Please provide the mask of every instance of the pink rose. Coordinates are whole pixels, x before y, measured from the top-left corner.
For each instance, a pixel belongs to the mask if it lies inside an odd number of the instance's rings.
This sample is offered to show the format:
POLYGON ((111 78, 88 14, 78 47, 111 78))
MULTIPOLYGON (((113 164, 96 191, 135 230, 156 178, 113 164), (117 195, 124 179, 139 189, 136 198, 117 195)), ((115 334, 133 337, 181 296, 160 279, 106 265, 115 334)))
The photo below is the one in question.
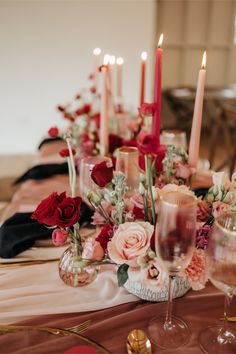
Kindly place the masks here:
POLYGON ((212 214, 214 217, 215 218, 219 217, 221 215, 226 212, 230 210, 230 206, 229 205, 224 203, 220 201, 215 201, 217 202, 213 202, 212 207, 212 214))
POLYGON ((55 229, 54 229, 52 233, 52 241, 55 246, 62 246, 66 243, 68 236, 68 235, 67 231, 59 229, 59 228, 55 229))
POLYGON ((182 163, 178 163, 175 168, 176 173, 176 177, 186 179, 184 180, 188 179, 193 172, 192 173, 192 168, 190 166, 181 164, 182 163))
POLYGON ((108 253, 110 257, 115 263, 120 264, 125 263, 133 267, 138 267, 137 260, 138 257, 144 257, 150 247, 150 240, 154 230, 154 226, 147 222, 125 222, 124 224, 120 224, 115 232, 113 237, 108 244, 108 253))
POLYGON ((86 259, 90 259, 98 261, 102 260, 105 254, 103 249, 98 241, 91 237, 87 238, 83 246, 82 258, 86 259))
POLYGON ((206 283, 208 279, 208 274, 207 270, 206 257, 204 250, 200 249, 195 249, 191 260, 189 264, 185 269, 184 272, 184 276, 187 277, 190 283, 193 290, 200 290, 204 288, 206 283))

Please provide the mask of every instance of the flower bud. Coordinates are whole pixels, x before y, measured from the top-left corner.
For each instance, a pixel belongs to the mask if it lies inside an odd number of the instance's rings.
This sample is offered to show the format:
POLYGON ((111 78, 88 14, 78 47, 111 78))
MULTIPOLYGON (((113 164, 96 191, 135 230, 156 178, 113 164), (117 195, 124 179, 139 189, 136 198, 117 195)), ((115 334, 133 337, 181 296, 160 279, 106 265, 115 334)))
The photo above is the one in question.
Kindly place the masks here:
POLYGON ((141 184, 140 182, 139 187, 139 192, 142 197, 145 193, 145 189, 142 182, 141 184))

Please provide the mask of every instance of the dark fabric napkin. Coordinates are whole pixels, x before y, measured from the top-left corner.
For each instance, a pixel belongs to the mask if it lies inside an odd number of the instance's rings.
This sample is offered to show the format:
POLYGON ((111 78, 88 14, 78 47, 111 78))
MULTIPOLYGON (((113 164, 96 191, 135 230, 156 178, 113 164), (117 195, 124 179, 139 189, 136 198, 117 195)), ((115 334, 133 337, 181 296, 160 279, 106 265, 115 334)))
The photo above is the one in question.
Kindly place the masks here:
POLYGON ((43 145, 53 142, 57 141, 61 141, 63 139, 59 137, 49 137, 44 139, 40 142, 40 143, 38 147, 38 150, 40 150, 43 145))
MULTIPOLYGON (((0 228, 0 257, 5 258, 11 258, 33 246, 36 240, 43 239, 51 237, 52 229, 48 229, 43 225, 39 224, 36 220, 32 220, 31 217, 32 213, 16 213, 11 217, 4 222, 0 228)), ((87 223, 91 222, 91 218, 94 212, 83 202, 81 206, 80 218, 79 222, 81 226, 87 223)))
POLYGON ((14 185, 18 184, 25 181, 29 179, 41 180, 42 179, 48 178, 54 175, 61 174, 68 174, 68 166, 66 161, 65 163, 57 164, 50 164, 38 165, 31 168, 21 176, 14 182, 14 185))

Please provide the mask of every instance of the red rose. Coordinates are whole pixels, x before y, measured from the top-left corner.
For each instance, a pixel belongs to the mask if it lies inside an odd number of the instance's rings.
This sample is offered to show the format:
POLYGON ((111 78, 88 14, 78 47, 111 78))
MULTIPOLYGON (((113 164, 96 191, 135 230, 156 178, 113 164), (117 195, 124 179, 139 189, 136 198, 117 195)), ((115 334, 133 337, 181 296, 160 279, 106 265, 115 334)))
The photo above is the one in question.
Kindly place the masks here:
POLYGON ((92 170, 91 175, 92 180, 100 187, 102 188, 106 186, 109 182, 110 183, 113 177, 113 165, 112 167, 108 167, 106 161, 104 161, 100 163, 95 165, 92 170))
POLYGON ((102 229, 99 234, 96 238, 96 241, 98 241, 105 252, 107 251, 107 245, 109 241, 110 241, 113 236, 114 233, 113 226, 109 225, 111 224, 106 224, 102 229))
POLYGON ((142 134, 139 138, 138 144, 138 148, 141 153, 145 155, 146 154, 152 154, 156 155, 158 153, 159 145, 160 147, 159 140, 154 134, 142 134))
POLYGON ((158 149, 156 158, 155 159, 155 166, 156 172, 161 172, 163 170, 163 166, 162 162, 166 154, 167 149, 166 145, 160 145, 158 149))
POLYGON ((140 208, 136 206, 135 205, 132 212, 135 218, 135 219, 144 220, 144 216, 145 217, 143 209, 140 208))
POLYGON ((139 109, 139 114, 142 116, 153 116, 155 112, 156 108, 156 104, 154 103, 143 103, 139 109))
POLYGON ((49 226, 53 226, 57 225, 57 223, 55 219, 55 212, 58 206, 66 197, 66 192, 62 193, 59 195, 55 192, 54 192, 46 198, 41 201, 34 212, 31 217, 32 219, 36 219, 40 224, 45 224, 49 226))
POLYGON ((115 134, 109 134, 109 153, 111 153, 112 154, 115 150, 123 145, 123 139, 117 135, 115 134))
POLYGON ((80 197, 70 198, 72 197, 67 197, 58 205, 57 206, 54 217, 55 217, 56 225, 63 228, 71 226, 75 224, 79 220, 80 216, 80 211, 82 199, 80 197))
POLYGON ((95 124, 98 129, 100 128, 100 113, 96 113, 98 114, 95 114, 89 118, 95 123, 95 124))
POLYGON ((48 134, 50 137, 54 137, 58 136, 59 132, 58 128, 55 126, 53 127, 52 127, 48 130, 48 134))
MULTIPOLYGON (((70 153, 69 155, 69 149, 67 148, 63 149, 59 152, 59 154, 62 158, 63 157, 69 157, 70 153)), ((73 147, 72 149, 72 154, 75 155, 76 153, 76 151, 73 147)))

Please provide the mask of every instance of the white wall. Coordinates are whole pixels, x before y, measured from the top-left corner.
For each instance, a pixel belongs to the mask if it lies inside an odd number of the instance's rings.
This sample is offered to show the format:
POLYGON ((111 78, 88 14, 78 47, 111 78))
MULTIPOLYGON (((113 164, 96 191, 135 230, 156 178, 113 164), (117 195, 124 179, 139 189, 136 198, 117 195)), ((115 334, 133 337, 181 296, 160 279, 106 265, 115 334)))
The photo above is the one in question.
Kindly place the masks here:
MULTIPOLYGON (((125 57, 124 71, 124 93, 128 102, 136 106, 138 101, 139 83, 139 58, 141 51, 147 50, 150 57, 154 51, 154 46, 156 41, 155 26, 155 0, 87 0, 63 1, 33 0, 23 1, 0 0, 0 117, 1 121, 0 138, 0 153, 29 153, 34 152, 39 141, 52 124, 60 124, 62 120, 54 107, 59 103, 64 103, 68 101, 84 86, 88 84, 87 77, 93 66, 92 49, 98 46, 106 52, 125 57)), ((149 98, 152 86, 150 81, 152 65, 150 63, 148 79, 149 98)))

